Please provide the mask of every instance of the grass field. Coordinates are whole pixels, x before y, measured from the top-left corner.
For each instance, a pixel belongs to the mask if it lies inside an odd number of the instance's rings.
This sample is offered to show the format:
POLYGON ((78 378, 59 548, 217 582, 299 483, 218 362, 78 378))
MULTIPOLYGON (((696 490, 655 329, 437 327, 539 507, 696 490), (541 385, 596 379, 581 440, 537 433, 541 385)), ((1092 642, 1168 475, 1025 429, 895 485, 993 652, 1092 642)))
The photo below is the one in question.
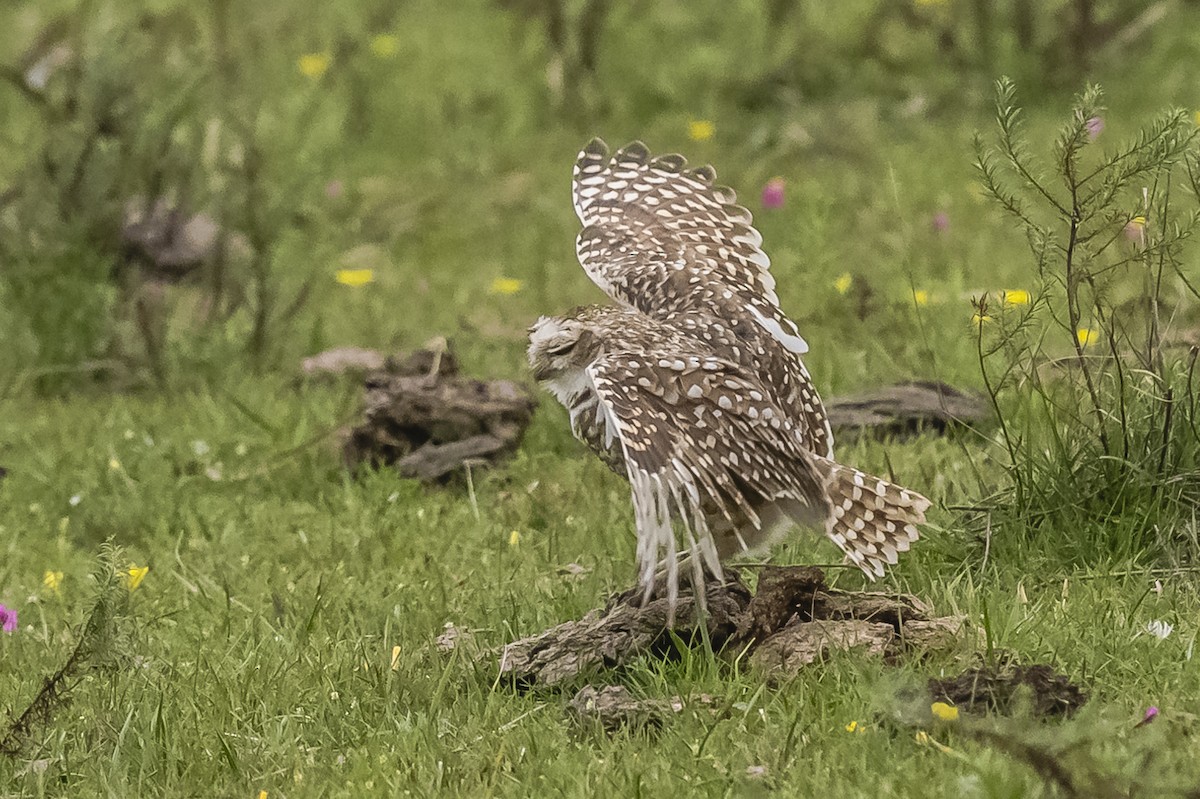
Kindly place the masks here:
MULTIPOLYGON (((356 385, 297 382, 298 357, 337 344, 408 350, 439 334, 451 337, 469 372, 525 380, 525 329, 536 316, 603 299, 575 262, 568 178, 576 151, 593 135, 711 162, 756 216, 784 304, 812 348, 806 361, 824 396, 916 377, 981 388, 970 295, 1032 287, 1034 268, 1023 235, 983 200, 973 182, 971 136, 992 129, 991 74, 949 74, 931 53, 902 75, 846 63, 828 65, 825 90, 748 108, 729 95, 730 75, 757 73, 765 63, 737 56, 771 33, 753 3, 735 3, 721 27, 707 28, 718 6, 668 3, 653 14, 615 11, 599 68, 586 104, 559 108, 548 90, 539 29, 480 0, 460 6, 421 2, 396 10, 267 12, 245 36, 279 28, 258 61, 262 92, 312 106, 313 137, 296 146, 296 202, 309 222, 280 249, 285 285, 319 274, 310 304, 278 343, 270 369, 254 371, 227 340, 198 339, 184 322, 173 328, 173 378, 165 388, 36 390, 49 366, 0 290, 0 332, 11 344, 0 365, 0 599, 20 615, 14 632, 0 635, 0 708, 16 716, 68 656, 99 590, 90 576, 106 540, 123 548, 122 566, 149 567, 118 620, 107 667, 88 671, 15 757, 0 756, 0 796, 604 796, 709 795, 1006 797, 1067 795, 1025 763, 950 726, 926 723, 904 689, 988 654, 974 639, 928 661, 891 667, 847 654, 779 685, 697 649, 670 663, 646 662, 614 678, 644 697, 682 697, 684 708, 655 735, 578 730, 563 714, 571 692, 519 694, 496 682, 495 661, 472 653, 581 615, 632 582, 635 544, 627 487, 570 437, 566 414, 546 396, 518 454, 502 468, 473 474, 473 487, 426 488, 384 471, 352 479, 341 468, 332 433, 360 409, 356 385), (472 643, 445 654, 434 645, 447 623, 470 631, 472 643), (758 193, 777 174, 787 181, 784 207, 764 210, 758 193), (367 263, 375 281, 355 288, 334 281, 336 269, 367 263), (333 52, 320 70, 298 58, 333 52), (694 121, 711 121, 712 137, 695 136, 694 121), (587 569, 579 579, 559 572, 571 562, 587 569)), ((923 597, 944 613, 965 613, 989 644, 1029 662, 1049 662, 1091 691, 1092 700, 1073 721, 993 720, 1009 739, 1056 752, 1078 778, 1079 796, 1174 796, 1200 785, 1194 742, 1200 710, 1200 662, 1191 658, 1200 620, 1200 585, 1188 568, 1156 569, 1156 553, 1112 548, 1066 562, 1060 553, 1079 531, 1044 527, 989 544, 960 509, 1004 485, 1003 454, 991 428, 951 436, 841 443, 838 458, 926 492, 935 502, 930 529, 884 584, 923 597), (1149 705, 1161 709, 1156 723, 1134 728, 1149 705), (1163 640, 1146 630, 1156 619, 1174 628, 1163 640)), ((1170 19, 1130 45, 1099 54, 1088 77, 1106 86, 1109 108, 1097 147, 1122 138, 1162 107, 1200 108, 1200 18, 1193 7, 1172 7, 1170 19)), ((21 174, 12 146, 39 123, 23 97, 0 86, 0 184, 21 174)), ((1025 68, 1030 133, 1048 143, 1079 85, 1050 89, 1025 68)), ((4 63, 15 63, 43 11, 18 2, 0 39, 4 63)), ((775 553, 775 563, 834 563, 833 547, 801 536, 775 553)), ((852 11, 814 11, 814 42, 852 11)), ((862 587, 859 574, 831 565, 837 586, 862 587)))

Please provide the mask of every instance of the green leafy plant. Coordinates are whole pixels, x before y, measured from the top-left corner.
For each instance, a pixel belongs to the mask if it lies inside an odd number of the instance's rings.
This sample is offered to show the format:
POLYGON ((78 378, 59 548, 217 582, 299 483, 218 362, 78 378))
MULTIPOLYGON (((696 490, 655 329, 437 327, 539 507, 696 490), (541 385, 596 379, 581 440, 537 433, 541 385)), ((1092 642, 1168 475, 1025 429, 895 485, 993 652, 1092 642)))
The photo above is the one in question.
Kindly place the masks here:
POLYGON ((131 590, 127 579, 129 572, 123 566, 122 550, 108 541, 101 548, 93 577, 96 588, 94 605, 78 632, 74 646, 60 667, 45 678, 40 689, 23 711, 13 717, 0 739, 0 754, 15 758, 28 748, 37 731, 50 723, 54 714, 69 702, 71 693, 89 673, 106 670, 116 671, 128 657, 127 623, 131 614, 130 607, 131 590))
POLYGON ((976 137, 977 169, 987 194, 1015 220, 1030 245, 1037 291, 1017 302, 1005 296, 976 299, 979 366, 1000 418, 1000 441, 1006 453, 1009 486, 982 505, 991 516, 1009 521, 1011 532, 1064 529, 1077 531, 1058 550, 1071 558, 1140 558, 1153 551, 1185 555, 1185 549, 1162 546, 1187 534, 1191 510, 1200 496, 1200 449, 1195 374, 1197 348, 1173 346, 1173 331, 1196 321, 1197 287, 1188 267, 1196 261, 1187 248, 1200 216, 1196 127, 1183 110, 1166 112, 1117 149, 1104 150, 1094 141, 1104 123, 1101 89, 1092 86, 1078 97, 1047 158, 1037 155, 1023 127, 1013 83, 1002 79, 997 86, 997 133, 991 141, 976 137))

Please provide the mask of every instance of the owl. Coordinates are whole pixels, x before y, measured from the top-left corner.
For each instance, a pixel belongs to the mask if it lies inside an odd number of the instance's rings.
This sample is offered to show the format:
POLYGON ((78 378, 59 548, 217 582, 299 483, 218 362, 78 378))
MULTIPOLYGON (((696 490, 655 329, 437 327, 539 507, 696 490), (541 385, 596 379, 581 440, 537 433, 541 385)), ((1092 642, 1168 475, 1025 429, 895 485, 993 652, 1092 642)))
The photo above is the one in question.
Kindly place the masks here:
POLYGON ((630 483, 636 528, 639 582, 648 600, 662 572, 671 609, 677 603, 680 565, 687 567, 699 598, 706 575, 722 580, 722 563, 742 553, 766 551, 794 526, 820 526, 850 561, 874 580, 916 541, 930 503, 924 496, 835 461, 829 420, 801 359, 808 346, 780 306, 760 235, 732 190, 716 185, 712 167, 689 168, 681 155, 652 156, 638 141, 611 154, 598 138, 581 151, 573 175, 574 205, 583 227, 577 238, 577 256, 586 273, 616 304, 577 308, 561 316, 540 318, 530 329, 528 356, 533 375, 568 409, 573 434, 630 483))

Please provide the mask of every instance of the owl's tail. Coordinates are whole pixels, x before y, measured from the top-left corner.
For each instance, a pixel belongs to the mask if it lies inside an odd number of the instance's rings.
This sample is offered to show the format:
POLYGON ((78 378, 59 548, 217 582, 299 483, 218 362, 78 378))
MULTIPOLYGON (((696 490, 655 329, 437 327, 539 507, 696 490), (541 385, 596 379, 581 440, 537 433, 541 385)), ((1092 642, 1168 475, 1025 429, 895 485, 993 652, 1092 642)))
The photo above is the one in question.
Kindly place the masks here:
POLYGON ((826 533, 844 552, 848 560, 855 564, 872 580, 883 575, 887 564, 896 564, 899 552, 907 551, 919 536, 918 525, 925 522, 925 512, 932 504, 926 497, 855 469, 824 458, 818 458, 818 465, 826 475, 826 488, 832 511, 826 522, 826 533))

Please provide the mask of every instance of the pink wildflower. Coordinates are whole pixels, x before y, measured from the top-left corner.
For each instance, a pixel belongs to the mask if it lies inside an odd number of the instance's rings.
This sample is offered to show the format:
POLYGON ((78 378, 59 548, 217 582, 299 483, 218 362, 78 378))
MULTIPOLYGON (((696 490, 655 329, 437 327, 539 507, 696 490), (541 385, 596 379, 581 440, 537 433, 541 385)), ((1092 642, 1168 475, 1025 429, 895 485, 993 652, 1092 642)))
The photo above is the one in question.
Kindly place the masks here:
POLYGON ((1124 228, 1123 233, 1127 239, 1141 247, 1145 246, 1146 237, 1145 232, 1147 224, 1146 217, 1139 215, 1130 220, 1124 228))
POLYGON ((938 233, 942 233, 947 231, 949 226, 949 218, 947 212, 941 211, 934 215, 931 221, 931 226, 934 231, 938 233))
POLYGON ((12 633, 16 631, 18 624, 17 610, 8 608, 0 603, 0 629, 7 633, 12 633))
POLYGON ((1103 117, 1097 116, 1088 119, 1085 123, 1085 127, 1089 141, 1095 141, 1105 129, 1105 122, 1103 117))
POLYGON ((780 177, 775 177, 767 182, 762 191, 762 204, 765 209, 776 209, 783 206, 785 197, 784 193, 785 183, 784 179, 780 177))

